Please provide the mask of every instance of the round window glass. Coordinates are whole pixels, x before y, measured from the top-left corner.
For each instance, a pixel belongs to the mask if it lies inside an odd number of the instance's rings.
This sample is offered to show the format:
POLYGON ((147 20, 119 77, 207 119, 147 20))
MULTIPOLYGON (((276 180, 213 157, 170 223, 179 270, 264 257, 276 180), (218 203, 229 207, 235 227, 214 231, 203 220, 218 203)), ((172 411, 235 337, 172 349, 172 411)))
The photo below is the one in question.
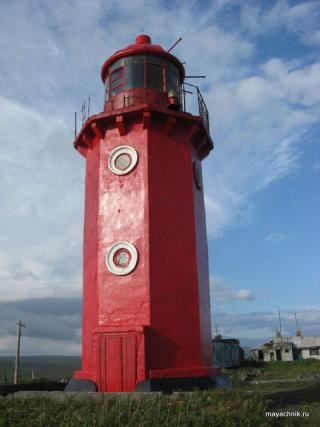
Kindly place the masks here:
POLYGON ((119 242, 111 246, 110 250, 107 252, 105 260, 107 268, 110 272, 116 275, 124 275, 128 274, 132 272, 136 266, 138 259, 138 254, 137 250, 134 245, 128 242, 119 242))
POLYGON ((117 156, 115 160, 115 164, 116 168, 123 171, 127 169, 130 165, 132 160, 130 155, 126 153, 123 153, 117 156))
POLYGON ((125 248, 121 248, 116 251, 113 257, 113 262, 117 267, 122 268, 127 268, 131 260, 131 253, 125 248))

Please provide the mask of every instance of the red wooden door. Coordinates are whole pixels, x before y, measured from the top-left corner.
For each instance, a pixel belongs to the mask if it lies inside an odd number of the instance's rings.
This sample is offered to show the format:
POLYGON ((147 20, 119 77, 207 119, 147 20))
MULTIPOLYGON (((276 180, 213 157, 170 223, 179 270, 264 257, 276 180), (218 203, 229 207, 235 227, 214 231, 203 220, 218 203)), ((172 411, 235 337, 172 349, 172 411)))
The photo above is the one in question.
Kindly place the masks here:
POLYGON ((99 339, 100 355, 100 391, 111 391, 115 392, 128 391, 134 391, 136 384, 136 336, 133 334, 125 334, 117 335, 101 334, 99 339))

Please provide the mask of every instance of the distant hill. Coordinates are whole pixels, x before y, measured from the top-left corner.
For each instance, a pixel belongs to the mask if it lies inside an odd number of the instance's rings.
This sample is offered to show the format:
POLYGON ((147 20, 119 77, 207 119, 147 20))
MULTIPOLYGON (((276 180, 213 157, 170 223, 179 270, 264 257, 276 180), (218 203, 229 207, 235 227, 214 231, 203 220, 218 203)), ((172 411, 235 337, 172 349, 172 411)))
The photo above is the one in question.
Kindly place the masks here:
MULTIPOLYGON (((21 382, 32 381, 32 370, 36 381, 43 379, 57 380, 65 378, 70 378, 75 370, 78 370, 81 366, 81 356, 22 356, 20 359, 20 366, 21 382)), ((6 378, 8 384, 13 382, 15 357, 11 356, 6 356, 4 357, 0 357, 0 384, 4 384, 4 378, 6 378)))

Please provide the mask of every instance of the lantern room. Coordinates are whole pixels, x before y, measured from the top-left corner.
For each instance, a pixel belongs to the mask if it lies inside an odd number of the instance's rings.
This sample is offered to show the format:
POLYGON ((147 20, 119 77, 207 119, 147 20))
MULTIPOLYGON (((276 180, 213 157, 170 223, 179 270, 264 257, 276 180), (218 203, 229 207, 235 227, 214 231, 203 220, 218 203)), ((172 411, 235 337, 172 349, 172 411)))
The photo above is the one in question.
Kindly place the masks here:
POLYGON ((110 111, 135 105, 144 102, 172 108, 178 110, 181 108, 181 85, 183 82, 185 74, 183 66, 179 60, 158 45, 151 44, 151 40, 149 36, 145 35, 136 36, 136 43, 125 48, 117 52, 106 61, 102 68, 101 76, 105 86, 105 111, 110 111))

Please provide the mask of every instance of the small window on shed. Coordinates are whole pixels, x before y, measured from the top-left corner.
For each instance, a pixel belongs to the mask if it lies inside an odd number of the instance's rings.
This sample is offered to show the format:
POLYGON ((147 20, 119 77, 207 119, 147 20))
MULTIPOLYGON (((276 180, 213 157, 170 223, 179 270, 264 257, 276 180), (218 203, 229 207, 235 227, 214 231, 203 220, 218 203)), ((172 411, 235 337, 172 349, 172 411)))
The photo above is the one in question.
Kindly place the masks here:
POLYGON ((285 353, 289 353, 289 349, 285 349, 285 353))

